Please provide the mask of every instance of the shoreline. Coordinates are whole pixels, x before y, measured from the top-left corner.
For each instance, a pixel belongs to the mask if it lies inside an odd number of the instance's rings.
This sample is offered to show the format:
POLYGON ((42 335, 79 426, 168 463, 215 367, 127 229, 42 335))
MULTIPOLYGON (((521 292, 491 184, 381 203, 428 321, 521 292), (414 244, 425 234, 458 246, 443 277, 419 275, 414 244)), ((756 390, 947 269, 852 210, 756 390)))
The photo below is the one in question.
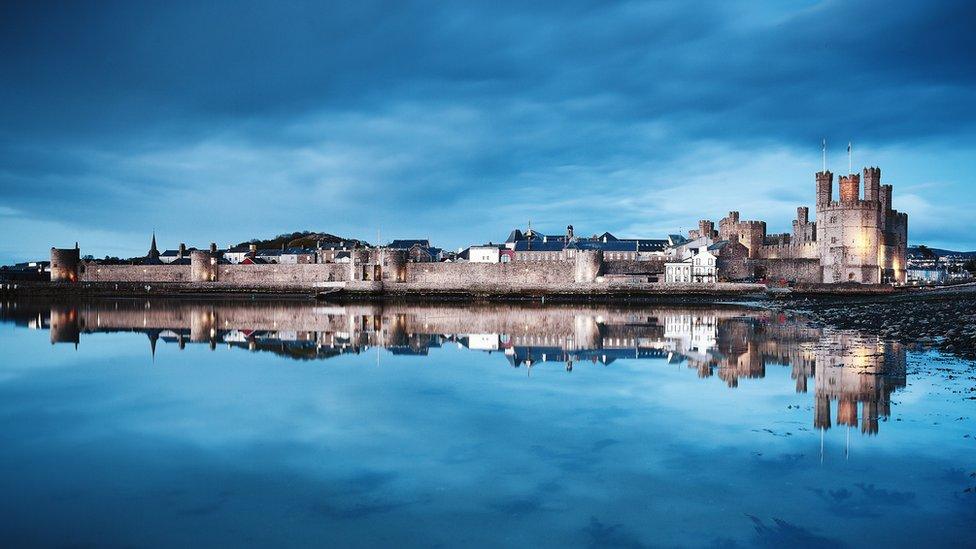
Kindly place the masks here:
POLYGON ((797 285, 791 288, 771 288, 761 284, 745 283, 671 284, 579 284, 562 286, 532 285, 514 288, 510 285, 482 284, 466 288, 432 288, 426 285, 405 284, 374 286, 366 284, 347 286, 265 285, 233 285, 190 283, 94 282, 69 283, 65 282, 15 282, 0 282, 0 297, 8 298, 35 297, 93 297, 116 298, 128 297, 203 298, 223 298, 322 299, 330 301, 406 301, 455 302, 478 301, 521 302, 541 301, 564 302, 625 302, 744 301, 794 299, 801 297, 826 297, 882 296, 897 293, 891 286, 874 285, 820 284, 797 285))
POLYGON ((526 288, 521 291, 419 290, 408 288, 396 291, 335 291, 322 294, 319 288, 297 287, 255 287, 201 286, 197 284, 67 283, 16 283, 0 283, 0 298, 23 300, 151 299, 253 301, 315 301, 340 304, 371 303, 520 304, 526 306, 571 305, 576 304, 734 306, 766 309, 806 317, 815 325, 857 330, 900 342, 918 349, 933 349, 969 360, 976 360, 976 283, 933 288, 881 288, 856 285, 806 285, 789 288, 768 288, 757 285, 735 285, 668 288, 589 286, 554 291, 549 288, 526 288))

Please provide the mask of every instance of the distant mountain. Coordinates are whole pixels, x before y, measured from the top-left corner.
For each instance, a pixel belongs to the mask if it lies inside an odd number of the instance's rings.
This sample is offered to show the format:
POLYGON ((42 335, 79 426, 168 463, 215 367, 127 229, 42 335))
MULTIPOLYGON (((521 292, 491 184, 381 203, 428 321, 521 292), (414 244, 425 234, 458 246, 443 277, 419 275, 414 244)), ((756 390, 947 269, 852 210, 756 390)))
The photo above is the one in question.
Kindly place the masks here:
POLYGON ((971 251, 963 252, 936 248, 932 248, 922 245, 917 245, 907 247, 907 255, 910 257, 914 257, 921 258, 927 256, 944 257, 949 256, 953 256, 965 258, 976 258, 976 251, 971 251))
POLYGON ((244 246, 254 244, 260 249, 280 249, 282 246, 287 247, 315 248, 320 241, 322 245, 344 242, 349 243, 354 243, 358 242, 361 246, 369 246, 368 242, 357 240, 359 239, 345 238, 328 233, 308 231, 297 232, 277 235, 276 237, 268 239, 253 239, 239 244, 239 246, 244 246))

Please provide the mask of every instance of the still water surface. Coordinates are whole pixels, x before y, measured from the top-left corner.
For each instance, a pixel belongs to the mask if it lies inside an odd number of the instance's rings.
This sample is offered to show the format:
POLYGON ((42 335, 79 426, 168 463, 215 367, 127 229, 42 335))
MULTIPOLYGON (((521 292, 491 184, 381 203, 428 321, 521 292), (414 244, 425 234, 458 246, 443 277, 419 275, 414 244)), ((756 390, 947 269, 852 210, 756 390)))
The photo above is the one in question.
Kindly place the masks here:
POLYGON ((972 364, 761 310, 740 308, 334 305, 299 302, 118 301, 71 304, 4 302, 0 311, 0 543, 4 546, 559 546, 910 546, 972 543, 976 512, 976 407, 972 364))

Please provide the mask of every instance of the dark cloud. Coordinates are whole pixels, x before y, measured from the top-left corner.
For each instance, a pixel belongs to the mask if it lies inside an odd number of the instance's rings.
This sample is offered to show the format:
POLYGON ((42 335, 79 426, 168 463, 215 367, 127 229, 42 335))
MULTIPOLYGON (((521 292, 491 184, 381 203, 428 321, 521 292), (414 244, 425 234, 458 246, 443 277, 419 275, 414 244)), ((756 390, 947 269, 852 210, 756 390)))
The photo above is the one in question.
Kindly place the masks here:
MULTIPOLYGON (((9 3, 0 8, 0 75, 0 198, 31 220, 83 220, 92 229, 124 235, 156 224, 175 233, 187 230, 187 221, 208 219, 204 206, 229 195, 257 203, 234 206, 248 221, 218 216, 199 222, 182 240, 234 239, 303 228, 362 233, 377 228, 430 236, 452 246, 493 238, 531 217, 562 227, 569 218, 599 231, 644 227, 659 231, 674 219, 643 195, 677 187, 691 158, 751 156, 777 150, 815 152, 821 136, 839 144, 853 137, 877 150, 943 146, 958 153, 972 151, 976 37, 968 29, 976 8, 965 2, 851 3, 826 1, 788 4, 580 2, 507 3, 367 2, 327 5, 318 2, 100 3, 96 5, 9 3), (322 215, 338 206, 344 215, 322 215)), ((769 189, 775 204, 810 196, 804 180, 769 189)), ((725 208, 670 213, 691 221, 725 208)), ((948 170, 946 184, 964 190, 969 180, 948 170)), ((911 225, 920 237, 939 234, 925 222, 911 225)))

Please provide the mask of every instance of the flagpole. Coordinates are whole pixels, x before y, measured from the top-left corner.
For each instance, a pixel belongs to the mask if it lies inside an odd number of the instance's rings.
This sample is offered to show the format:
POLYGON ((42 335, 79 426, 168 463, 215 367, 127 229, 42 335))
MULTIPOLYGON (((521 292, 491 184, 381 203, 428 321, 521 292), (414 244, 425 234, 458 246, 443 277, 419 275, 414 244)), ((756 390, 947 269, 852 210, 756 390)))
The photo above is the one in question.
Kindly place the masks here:
POLYGON ((823 168, 822 172, 826 173, 827 169, 826 154, 826 142, 825 137, 822 142, 822 146, 823 168))
POLYGON ((849 141, 848 151, 849 157, 849 175, 853 174, 852 161, 853 149, 852 142, 849 141))

